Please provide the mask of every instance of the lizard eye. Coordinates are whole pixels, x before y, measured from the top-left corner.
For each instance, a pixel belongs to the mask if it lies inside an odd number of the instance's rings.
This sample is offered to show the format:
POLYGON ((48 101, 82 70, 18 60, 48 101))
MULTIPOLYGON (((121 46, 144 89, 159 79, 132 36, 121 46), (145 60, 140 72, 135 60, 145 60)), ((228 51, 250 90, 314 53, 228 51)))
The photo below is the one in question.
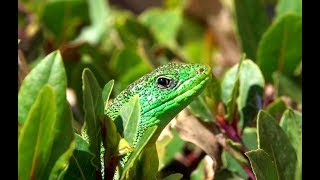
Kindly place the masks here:
POLYGON ((157 86, 162 89, 165 88, 166 88, 170 87, 172 80, 164 77, 161 77, 157 79, 157 86))

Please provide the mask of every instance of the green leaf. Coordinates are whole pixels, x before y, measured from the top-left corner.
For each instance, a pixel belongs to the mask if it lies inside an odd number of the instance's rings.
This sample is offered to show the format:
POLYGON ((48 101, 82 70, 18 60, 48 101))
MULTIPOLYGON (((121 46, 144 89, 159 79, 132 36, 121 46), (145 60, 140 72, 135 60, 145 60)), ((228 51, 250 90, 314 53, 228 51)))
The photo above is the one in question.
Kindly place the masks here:
POLYGON ((100 123, 104 117, 104 106, 102 98, 102 91, 96 79, 90 69, 85 68, 82 75, 83 83, 83 106, 85 114, 84 118, 85 120, 84 124, 81 131, 83 136, 85 136, 87 141, 88 141, 90 146, 90 150, 95 156, 92 162, 95 167, 99 170, 100 166, 100 154, 101 134, 100 123))
POLYGON ((277 72, 276 71, 273 75, 274 82, 276 91, 278 97, 281 96, 285 95, 288 96, 294 100, 299 103, 302 103, 302 87, 289 78, 285 75, 281 73, 277 72))
POLYGON ((223 80, 222 85, 222 98, 227 105, 228 109, 228 120, 233 114, 230 112, 234 107, 236 105, 232 105, 236 99, 237 106, 240 113, 240 120, 238 124, 240 128, 243 128, 255 119, 257 113, 262 107, 262 103, 264 84, 264 80, 261 72, 259 68, 256 64, 250 60, 244 60, 238 69, 238 65, 236 65, 229 70, 226 74, 223 80), (237 85, 236 75, 239 71, 239 85, 237 85), (235 92, 235 88, 238 88, 239 94, 237 97, 235 92), (231 91, 231 86, 233 91, 231 96, 229 95, 231 91))
POLYGON ((285 103, 281 98, 277 98, 274 102, 270 103, 267 108, 266 111, 278 121, 281 119, 283 113, 286 109, 287 107, 285 103))
POLYGON ((140 124, 140 110, 139 95, 137 94, 130 99, 128 103, 127 103, 121 108, 120 113, 121 118, 122 117, 123 122, 124 132, 123 130, 124 137, 129 144, 133 145, 133 143, 137 133, 139 124, 140 124))
POLYGON ((18 173, 19 179, 22 178, 27 179, 32 178, 39 178, 43 177, 44 171, 51 171, 51 169, 44 168, 49 160, 52 149, 53 138, 52 133, 54 133, 55 128, 56 116, 56 95, 52 87, 47 85, 40 90, 39 95, 35 101, 25 122, 22 128, 18 141, 18 173))
POLYGON ((258 145, 257 140, 257 129, 255 128, 247 127, 243 130, 242 139, 243 141, 246 146, 249 150, 252 150, 257 149, 258 145))
POLYGON ((156 142, 157 149, 158 153, 159 161, 159 169, 161 169, 167 165, 175 158, 176 154, 182 151, 184 146, 186 143, 186 142, 182 140, 176 130, 177 129, 172 129, 172 136, 166 136, 161 140, 156 142))
POLYGON ((130 156, 127 162, 123 168, 122 174, 120 180, 126 179, 127 173, 134 164, 134 163, 142 151, 144 147, 148 144, 149 140, 153 137, 153 135, 156 131, 157 130, 157 126, 152 126, 147 129, 143 135, 140 140, 135 147, 134 150, 130 156))
POLYGON ((235 6, 237 25, 239 34, 241 39, 242 51, 247 54, 248 58, 256 60, 256 56, 258 44, 263 34, 268 27, 270 23, 267 16, 267 12, 265 6, 264 8, 263 0, 235 0, 235 6))
MULTIPOLYGON (((53 143, 52 147, 56 149, 52 152, 46 168, 52 170, 50 169, 54 168, 53 176, 60 176, 65 171, 66 167, 65 167, 69 162, 67 152, 71 150, 72 146, 71 144, 74 138, 73 134, 72 119, 72 113, 69 105, 66 99, 66 86, 67 86, 65 70, 63 64, 61 56, 59 51, 54 51, 38 63, 32 70, 24 80, 20 88, 18 96, 18 121, 22 126, 25 122, 32 105, 34 104, 37 97, 39 93, 41 88, 46 84, 51 85, 54 90, 56 94, 56 117, 55 131, 53 143), (61 157, 60 156, 66 152, 65 156, 61 157), (55 164, 57 160, 59 163, 55 164)), ((50 171, 46 171, 44 177, 49 177, 50 171)))
POLYGON ((82 136, 75 134, 75 146, 76 146, 71 159, 70 160, 70 164, 64 176, 65 179, 75 179, 73 180, 80 179, 96 179, 96 174, 95 167, 90 163, 91 159, 95 156, 90 152, 89 148, 89 144, 84 140, 82 136))
POLYGON ((228 121, 231 121, 233 116, 233 114, 236 109, 236 99, 238 95, 239 87, 239 78, 241 65, 244 59, 244 56, 243 56, 238 64, 234 66, 225 73, 221 84, 221 98, 225 105, 226 105, 227 111, 226 117, 228 121))
POLYGON ((242 64, 240 71, 240 75, 239 79, 240 81, 239 92, 239 96, 237 100, 238 110, 240 113, 240 118, 239 127, 243 128, 252 121, 254 120, 258 112, 262 107, 263 96, 264 88, 264 79, 262 74, 259 68, 256 64, 249 60, 245 60, 242 64))
POLYGON ((222 155, 222 159, 223 165, 224 167, 232 172, 233 172, 245 179, 248 179, 248 175, 247 174, 244 170, 242 166, 235 158, 225 151, 223 151, 221 157, 222 155))
POLYGON ((149 9, 145 11, 140 15, 139 20, 145 25, 150 28, 150 30, 159 43, 170 47, 174 47, 176 46, 176 42, 175 38, 177 37, 178 31, 181 25, 182 21, 182 15, 181 17, 182 12, 178 9, 175 9, 165 10, 153 8, 154 9, 149 9), (165 27, 171 27, 169 28, 163 28, 165 27))
POLYGON ((183 175, 179 173, 176 173, 169 175, 164 178, 163 180, 179 180, 183 178, 183 175))
POLYGON ((91 25, 87 27, 84 28, 78 38, 78 40, 81 40, 89 42, 91 44, 96 44, 100 42, 104 34, 108 34, 111 31, 112 27, 112 18, 109 6, 108 1, 100 0, 89 0, 88 2, 89 18, 90 16, 91 25))
POLYGON ((271 159, 269 155, 262 149, 259 149, 251 151, 245 153, 248 157, 250 161, 254 173, 257 180, 271 179, 275 180, 280 178, 277 173, 276 169, 276 165, 274 163, 271 159))
POLYGON ((84 0, 61 0, 57 1, 51 1, 47 2, 44 9, 42 18, 42 22, 49 32, 53 34, 55 38, 54 40, 58 42, 64 41, 71 40, 78 34, 77 30, 79 25, 88 23, 89 19, 88 18, 88 13, 87 2, 84 0))
POLYGON ((110 97, 110 95, 112 91, 114 84, 114 80, 110 80, 107 84, 106 83, 102 91, 102 97, 104 105, 104 112, 105 114, 108 106, 108 101, 110 97))
POLYGON ((258 48, 257 61, 260 68, 264 76, 267 81, 272 82, 272 73, 276 71, 280 72, 288 76, 294 76, 295 72, 301 61, 302 55, 302 16, 295 14, 289 14, 284 15, 272 24, 264 34, 259 44, 258 48))
POLYGON ((297 161, 296 174, 295 179, 300 179, 302 175, 302 126, 302 114, 299 112, 291 109, 287 109, 284 113, 281 119, 280 124, 280 125, 289 138, 290 141, 297 155, 297 161))
POLYGON ((258 143, 258 148, 264 150, 269 156, 272 161, 275 165, 276 170, 278 179, 294 179, 295 175, 297 158, 295 151, 293 147, 290 142, 290 140, 286 134, 276 122, 273 117, 268 114, 264 111, 260 111, 258 115, 257 125, 258 143))
POLYGON ((133 174, 136 176, 131 176, 137 179, 145 180, 154 179, 156 178, 158 171, 159 161, 157 153, 156 145, 154 144, 149 147, 146 147, 142 152, 138 160, 135 165, 135 171, 133 174))
POLYGON ((66 102, 66 76, 61 56, 59 51, 54 51, 43 59, 40 62, 25 78, 20 88, 18 96, 18 121, 23 125, 27 117, 32 105, 33 105, 39 93, 41 88, 46 84, 51 85, 54 89, 57 95, 57 119, 61 119, 63 115, 66 102))
POLYGON ((276 18, 280 18, 286 13, 293 12, 291 13, 296 13, 302 16, 302 0, 279 0, 276 7, 276 18))
POLYGON ((70 136, 71 142, 69 139, 61 140, 59 131, 64 130, 60 126, 61 121, 66 123, 67 125, 72 123, 67 123, 71 119, 59 119, 56 117, 57 109, 56 103, 57 97, 53 87, 49 85, 46 85, 40 89, 39 95, 32 106, 24 125, 22 126, 18 142, 18 175, 20 179, 28 179, 33 177, 37 179, 48 178, 50 173, 54 176, 60 176, 68 164, 69 158, 68 154, 73 151, 74 147, 72 141, 74 137, 72 136, 73 132, 71 128, 70 132, 62 131, 64 136, 70 136), (56 146, 57 139, 60 141, 65 141, 65 144, 57 144, 62 146, 56 146), (67 152, 67 155, 63 154, 67 152))

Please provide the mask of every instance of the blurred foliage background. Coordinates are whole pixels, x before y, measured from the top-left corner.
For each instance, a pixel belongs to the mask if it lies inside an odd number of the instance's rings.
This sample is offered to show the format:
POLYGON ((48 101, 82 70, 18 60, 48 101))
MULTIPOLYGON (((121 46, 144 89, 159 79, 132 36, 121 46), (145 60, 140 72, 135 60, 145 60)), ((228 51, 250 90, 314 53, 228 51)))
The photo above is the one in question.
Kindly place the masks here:
MULTIPOLYGON (((159 66, 169 62, 204 63, 211 66, 218 89, 213 93, 214 105, 203 105, 211 102, 200 98, 190 106, 191 111, 202 119, 206 119, 207 126, 214 126, 210 122, 219 122, 217 115, 229 114, 229 119, 233 117, 229 110, 232 109, 228 98, 233 92, 244 93, 249 96, 245 87, 252 82, 260 84, 263 89, 260 93, 261 99, 259 109, 265 109, 279 122, 287 107, 302 112, 302 0, 161 0, 152 1, 138 0, 48 0, 44 1, 36 0, 18 0, 18 37, 19 41, 18 58, 19 87, 27 74, 47 55, 56 50, 60 50, 67 77, 67 97, 73 112, 75 128, 78 132, 84 121, 82 85, 82 75, 83 69, 88 67, 94 74, 100 86, 104 87, 107 82, 114 79, 115 84, 111 97, 115 97, 130 83, 159 66), (240 82, 239 90, 230 89, 230 83, 236 83, 236 66, 244 53, 250 62, 243 61, 244 72, 239 76, 240 82)), ((188 135, 186 139, 180 138, 178 126, 170 130, 171 135, 164 135, 159 141, 158 155, 160 163, 159 168, 164 174, 169 175, 173 169, 187 177, 197 179, 208 178, 213 175, 210 169, 210 161, 204 152, 196 147, 201 145, 199 139, 192 141, 188 135)), ((220 171, 215 173, 216 179, 246 179, 250 176, 244 167, 239 156, 222 151, 221 156, 220 171)), ((238 113, 242 120, 239 130, 240 137, 249 150, 257 149, 255 121, 246 125, 246 116, 255 119, 257 111, 250 115, 246 110, 238 113)), ((239 99, 238 107, 247 107, 245 100, 239 99)), ((233 147, 237 146, 231 143, 225 142, 233 147)), ((179 178, 176 173, 172 178, 179 178)), ((236 94, 233 99, 237 100, 236 94)))

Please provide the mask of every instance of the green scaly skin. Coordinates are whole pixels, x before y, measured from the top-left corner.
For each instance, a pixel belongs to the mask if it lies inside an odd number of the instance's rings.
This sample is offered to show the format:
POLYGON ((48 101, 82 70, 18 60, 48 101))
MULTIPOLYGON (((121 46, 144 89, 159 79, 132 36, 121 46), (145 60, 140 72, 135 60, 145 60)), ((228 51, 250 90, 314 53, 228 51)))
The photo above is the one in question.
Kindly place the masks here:
MULTIPOLYGON (((211 70, 209 66, 201 64, 183 64, 169 63, 159 67, 152 72, 142 77, 131 84, 116 97, 108 107, 107 114, 111 119, 115 120, 120 114, 121 107, 131 99, 135 94, 139 94, 141 111, 140 122, 137 134, 134 141, 133 148, 137 144, 147 128, 157 124, 158 128, 152 139, 156 139, 160 134, 164 127, 182 110, 192 102, 194 98, 202 92, 211 76, 211 70), (170 79, 171 84, 166 88, 158 85, 158 78, 163 78, 170 79)), ((129 156, 128 154, 120 161, 123 167, 129 156)))

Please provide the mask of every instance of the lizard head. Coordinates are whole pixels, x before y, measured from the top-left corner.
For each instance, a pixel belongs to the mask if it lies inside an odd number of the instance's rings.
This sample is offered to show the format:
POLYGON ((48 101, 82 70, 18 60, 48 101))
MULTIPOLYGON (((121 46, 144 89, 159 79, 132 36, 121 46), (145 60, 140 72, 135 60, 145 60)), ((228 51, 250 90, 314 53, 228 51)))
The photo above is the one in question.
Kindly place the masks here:
POLYGON ((211 69, 209 66, 201 64, 183 64, 169 63, 159 67, 153 71, 145 75, 131 84, 115 98, 113 102, 108 106, 107 113, 114 120, 119 114, 119 112, 122 106, 130 100, 135 94, 139 94, 141 113, 141 125, 147 127, 154 125, 162 125, 164 126, 192 101, 196 96, 200 94, 205 87, 211 75, 211 69))
POLYGON ((163 124, 165 125, 192 101, 196 96, 200 94, 205 87, 211 75, 211 69, 209 66, 201 64, 181 64, 169 63, 159 67, 152 72, 146 75, 131 85, 132 91, 135 91, 134 94, 139 94, 140 99, 142 123, 147 127, 155 124, 159 125, 163 124))

